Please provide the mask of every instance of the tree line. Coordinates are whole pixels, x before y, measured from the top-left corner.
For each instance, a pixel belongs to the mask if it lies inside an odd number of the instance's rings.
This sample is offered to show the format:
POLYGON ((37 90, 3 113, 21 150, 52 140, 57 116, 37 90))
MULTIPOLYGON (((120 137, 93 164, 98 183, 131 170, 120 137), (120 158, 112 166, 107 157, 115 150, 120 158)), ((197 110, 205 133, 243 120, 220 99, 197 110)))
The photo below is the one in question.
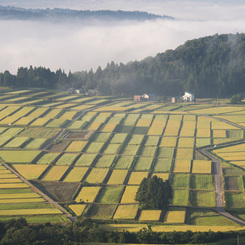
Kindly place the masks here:
POLYGON ((188 41, 174 50, 169 50, 163 53, 159 53, 154 57, 148 57, 141 61, 128 62, 127 64, 111 62, 103 69, 99 67, 95 70, 76 72, 67 74, 60 69, 54 72, 47 68, 39 67, 19 68, 16 75, 11 74, 7 71, 0 73, 0 86, 8 86, 16 88, 23 87, 36 87, 66 89, 71 87, 89 89, 95 89, 99 91, 104 95, 131 96, 135 94, 150 93, 154 93, 160 96, 177 96, 186 91, 194 93, 196 97, 225 97, 240 93, 245 91, 245 34, 235 34, 227 34, 211 36, 188 41))
MULTIPOLYGON (((47 224, 32 225, 28 224, 24 218, 14 219, 0 222, 0 244, 7 245, 50 245, 48 244, 57 245, 76 245, 83 244, 86 242, 120 243, 157 244, 189 244, 193 243, 195 244, 202 243, 217 242, 222 239, 235 238, 237 237, 238 232, 234 232, 230 231, 225 233, 221 232, 194 232, 190 231, 182 232, 152 232, 149 224, 148 229, 143 229, 138 232, 131 233, 127 231, 120 232, 112 231, 106 231, 100 228, 98 223, 89 219, 78 217, 74 223, 65 225, 45 223, 47 224)), ((245 235, 244 231, 240 231, 240 235, 245 235)))

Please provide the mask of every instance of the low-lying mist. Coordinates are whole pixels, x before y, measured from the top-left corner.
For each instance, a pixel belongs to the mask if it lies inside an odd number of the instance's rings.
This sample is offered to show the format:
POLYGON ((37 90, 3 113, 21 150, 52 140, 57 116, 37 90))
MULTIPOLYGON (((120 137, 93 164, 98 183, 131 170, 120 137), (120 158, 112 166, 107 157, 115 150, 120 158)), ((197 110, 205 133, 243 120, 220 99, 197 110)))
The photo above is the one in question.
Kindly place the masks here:
MULTIPOLYGON (((158 11, 151 11, 160 14, 164 14, 172 16, 177 20, 161 20, 138 22, 134 21, 114 22, 93 22, 89 23, 69 22, 62 22, 58 23, 42 21, 9 21, 11 20, 0 21, 1 36, 0 37, 0 71, 8 70, 14 74, 20 66, 44 66, 54 70, 61 68, 68 72, 95 69, 99 66, 105 67, 107 63, 112 61, 125 63, 131 61, 140 60, 148 56, 153 56, 168 49, 173 49, 182 44, 187 40, 215 34, 245 32, 245 17, 239 13, 244 10, 245 4, 237 4, 233 6, 226 4, 221 5, 209 3, 209 5, 190 1, 182 1, 187 4, 175 5, 177 1, 164 1, 166 5, 165 11, 163 11, 163 5, 158 11), (197 11, 203 11, 198 15, 197 11)), ((161 0, 151 1, 151 10, 156 9, 157 4, 161 0)), ((143 10, 146 5, 141 5, 143 10)))

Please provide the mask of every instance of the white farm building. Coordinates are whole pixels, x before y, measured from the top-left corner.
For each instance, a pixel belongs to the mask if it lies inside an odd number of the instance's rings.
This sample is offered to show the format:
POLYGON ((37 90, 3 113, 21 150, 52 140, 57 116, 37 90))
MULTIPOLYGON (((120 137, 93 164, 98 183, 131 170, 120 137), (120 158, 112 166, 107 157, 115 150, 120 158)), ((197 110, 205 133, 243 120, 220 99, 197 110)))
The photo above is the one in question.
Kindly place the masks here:
POLYGON ((186 102, 191 102, 195 100, 194 95, 195 94, 188 92, 184 92, 186 93, 182 96, 182 100, 186 102))

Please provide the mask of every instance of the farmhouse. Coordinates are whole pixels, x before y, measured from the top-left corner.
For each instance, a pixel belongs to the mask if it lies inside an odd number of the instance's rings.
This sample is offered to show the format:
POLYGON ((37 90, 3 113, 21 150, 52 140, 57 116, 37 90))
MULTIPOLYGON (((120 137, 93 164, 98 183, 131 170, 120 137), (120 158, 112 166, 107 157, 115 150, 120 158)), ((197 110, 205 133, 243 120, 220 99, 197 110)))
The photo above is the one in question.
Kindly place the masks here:
POLYGON ((150 93, 152 94, 146 94, 146 93, 142 95, 134 95, 134 100, 135 102, 146 101, 155 101, 156 98, 154 94, 150 93))
POLYGON ((182 96, 182 100, 186 102, 191 102, 195 100, 194 98, 194 94, 189 92, 184 92, 186 93, 182 96))

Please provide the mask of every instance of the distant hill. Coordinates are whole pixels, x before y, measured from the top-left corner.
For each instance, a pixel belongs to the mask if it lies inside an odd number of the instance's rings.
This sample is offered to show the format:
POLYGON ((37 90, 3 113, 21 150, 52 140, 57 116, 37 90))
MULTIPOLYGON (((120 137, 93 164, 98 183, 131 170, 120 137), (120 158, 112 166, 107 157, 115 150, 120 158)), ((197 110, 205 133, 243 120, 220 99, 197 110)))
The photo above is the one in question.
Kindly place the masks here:
POLYGON ((132 11, 120 11, 101 10, 97 11, 83 10, 59 9, 60 8, 50 9, 28 9, 12 7, 6 7, 0 6, 0 19, 28 20, 52 20, 65 21, 70 19, 73 20, 88 20, 92 19, 107 20, 132 20, 139 21, 159 19, 174 19, 173 17, 167 16, 163 16, 152 14, 146 12, 132 11))

